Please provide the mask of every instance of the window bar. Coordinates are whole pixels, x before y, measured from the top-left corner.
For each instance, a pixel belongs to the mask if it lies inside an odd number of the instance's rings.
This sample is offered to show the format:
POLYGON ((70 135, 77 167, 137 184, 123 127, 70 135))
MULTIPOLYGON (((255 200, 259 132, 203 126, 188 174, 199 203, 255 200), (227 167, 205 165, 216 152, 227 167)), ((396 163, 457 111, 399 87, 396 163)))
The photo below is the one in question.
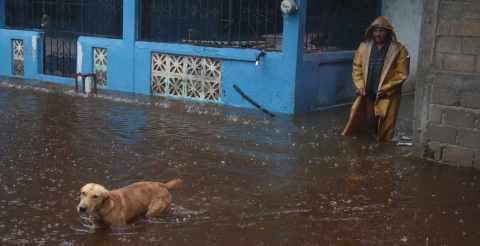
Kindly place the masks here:
POLYGON ((71 68, 77 67, 73 63, 72 58, 73 58, 71 54, 72 46, 73 46, 71 42, 67 47, 68 52, 67 57, 68 65, 66 66, 72 70, 74 71, 70 71, 71 74, 75 74, 76 70, 76 68, 74 69, 71 68))
MULTIPOLYGON (((61 67, 59 56, 60 58, 60 51, 59 47, 60 45, 60 41, 58 37, 56 37, 56 54, 55 58, 56 64, 56 71, 58 72, 60 69, 60 65, 61 67)), ((62 72, 61 70, 60 72, 62 72)))
POLYGON ((268 34, 268 16, 269 12, 268 14, 269 1, 265 1, 265 13, 264 28, 265 33, 268 34))
POLYGON ((170 20, 173 21, 176 26, 174 27, 176 27, 174 35, 171 40, 169 38, 169 41, 173 41, 178 40, 178 39, 180 36, 180 28, 181 30, 180 23, 178 16, 180 13, 180 7, 178 3, 175 9, 175 5, 173 2, 169 2, 169 8, 173 10, 169 16, 170 20))
POLYGON ((56 53, 57 51, 55 58, 56 63, 57 61, 57 72, 62 75, 63 75, 62 67, 62 63, 60 55, 61 55, 60 50, 62 43, 61 44, 61 40, 57 35, 56 41, 57 39, 57 46, 56 53))
MULTIPOLYGON (((251 1, 247 1, 247 28, 246 28, 248 40, 246 41, 250 41, 251 40, 250 36, 251 28, 251 1)), ((250 44, 246 44, 249 46, 250 46, 250 44)))
MULTIPOLYGON (((208 20, 209 20, 211 16, 210 15, 209 2, 211 0, 205 0, 205 9, 206 15, 202 21, 206 24, 203 25, 205 25, 206 33, 209 34, 210 34, 210 30, 209 25, 210 27, 208 20)), ((213 38, 213 37, 209 39, 209 41, 214 39, 213 38)), ((203 37, 202 38, 203 40, 203 37)))
POLYGON ((20 22, 16 20, 17 19, 12 17, 14 16, 18 16, 17 9, 18 11, 18 3, 19 5, 18 1, 10 0, 10 2, 12 7, 13 13, 10 19, 11 23, 17 25, 21 24, 20 23, 20 22))
MULTIPOLYGON (((101 5, 97 3, 96 6, 92 6, 91 4, 85 4, 86 12, 88 16, 87 20, 94 18, 97 18, 96 12, 101 8, 101 5)), ((86 30, 88 30, 93 33, 95 33, 98 28, 98 26, 102 24, 103 23, 96 23, 96 25, 92 25, 94 24, 90 21, 87 21, 86 24, 86 30)), ((101 22, 101 16, 99 19, 99 22, 101 22)), ((90 0, 89 3, 91 3, 90 0)))
POLYGON ((49 49, 50 47, 49 53, 50 55, 48 61, 49 64, 48 67, 50 73, 53 73, 52 66, 53 68, 53 61, 52 63, 53 55, 53 38, 49 38, 50 40, 50 45, 49 49))
POLYGON ((98 15, 102 16, 102 20, 100 24, 101 25, 98 25, 95 31, 94 30, 95 34, 105 33, 108 19, 107 18, 108 16, 103 13, 107 12, 104 10, 109 9, 107 8, 111 6, 107 6, 108 3, 102 2, 99 4, 100 8, 96 9, 97 8, 93 8, 97 14, 98 15))
MULTIPOLYGON (((13 10, 11 8, 10 4, 11 4, 9 0, 7 0, 5 4, 5 13, 13 13, 13 10)), ((7 14, 5 17, 6 24, 7 26, 11 25, 10 17, 11 16, 7 14)))
POLYGON ((88 13, 88 11, 86 11, 86 5, 85 1, 87 0, 81 0, 80 13, 81 17, 80 24, 81 22, 80 30, 82 33, 85 32, 86 28, 85 27, 86 23, 84 22, 89 19, 86 17, 86 13, 88 13))
POLYGON ((30 26, 35 26, 36 22, 35 24, 34 17, 34 6, 33 2, 30 6, 29 11, 30 9, 30 26))
MULTIPOLYGON (((14 1, 16 6, 15 5, 15 10, 19 10, 22 9, 21 2, 19 1, 14 1)), ((16 22, 18 21, 19 26, 22 27, 24 23, 22 21, 24 20, 18 20, 22 18, 14 18, 15 23, 16 22)), ((14 11, 17 13, 15 13, 16 15, 14 16, 18 16, 20 15, 20 11, 14 11)))
POLYGON ((17 1, 13 0, 10 2, 14 4, 12 4, 13 6, 13 12, 14 14, 11 19, 11 22, 16 24, 16 19, 18 18, 13 18, 13 16, 18 16, 18 11, 16 11, 20 8, 18 8, 19 2, 17 1))
POLYGON ((280 34, 283 38, 283 33, 279 32, 279 21, 278 23, 280 11, 281 10, 274 8, 274 12, 273 17, 274 15, 274 30, 272 32, 274 35, 274 39, 273 39, 275 44, 274 49, 276 49, 276 45, 278 42, 280 38, 280 34))
POLYGON ((309 36, 311 36, 310 25, 307 24, 310 23, 310 7, 311 7, 307 2, 307 14, 306 18, 305 31, 307 38, 306 38, 303 40, 304 44, 302 45, 308 49, 309 49, 308 42, 309 36))
POLYGON ((73 47, 71 49, 73 56, 71 56, 71 62, 73 63, 71 67, 73 68, 73 73, 74 75, 76 71, 77 59, 76 61, 77 57, 77 51, 76 42, 75 40, 73 47))
MULTIPOLYGON (((97 11, 97 15, 98 15, 102 16, 102 23, 96 28, 95 33, 95 34, 99 35, 107 32, 108 30, 108 26, 110 26, 111 30, 110 31, 114 30, 113 29, 113 25, 112 25, 108 25, 111 24, 110 21, 109 22, 111 16, 106 15, 108 9, 112 9, 113 11, 114 3, 113 1, 109 1, 105 2, 100 2, 101 9, 100 7, 97 11)), ((113 13, 111 13, 112 15, 113 17, 113 13)))
POLYGON ((233 5, 232 0, 229 0, 228 9, 229 7, 228 22, 227 26, 228 28, 228 45, 231 45, 232 39, 232 28, 234 23, 233 22, 233 5))
POLYGON ((44 48, 43 46, 44 50, 43 55, 42 61, 43 59, 43 72, 46 73, 47 69, 48 65, 47 67, 47 58, 48 54, 47 49, 48 45, 48 41, 46 36, 44 36, 44 48))
POLYGON ((260 11, 261 1, 257 1, 256 0, 257 4, 255 11, 255 34, 258 39, 260 36, 260 11))
MULTIPOLYGON (((223 41, 225 40, 225 36, 223 33, 223 22, 225 6, 224 5, 224 1, 222 0, 220 0, 220 9, 218 15, 218 21, 217 19, 218 24, 217 28, 218 36, 221 41, 223 41)), ((223 45, 223 42, 222 43, 223 45)))
POLYGON ((181 28, 184 30, 181 38, 187 40, 191 39, 189 32, 188 23, 191 22, 191 19, 189 19, 189 15, 188 13, 192 11, 189 11, 188 4, 186 1, 181 1, 181 14, 180 18, 181 28))
MULTIPOLYGON (((142 4, 140 10, 141 10, 140 17, 141 15, 140 26, 140 38, 141 40, 145 40, 146 39, 145 34, 146 30, 150 30, 148 29, 148 25, 145 20, 145 16, 146 16, 148 12, 146 11, 145 10, 145 4, 142 4)), ((146 1, 147 0, 143 0, 142 3, 146 1)))
POLYGON ((65 74, 65 61, 66 63, 65 54, 65 44, 67 40, 65 39, 66 40, 62 40, 62 54, 61 59, 62 63, 61 61, 62 65, 62 70, 65 74))
POLYGON ((179 36, 180 38, 181 28, 181 24, 179 20, 178 16, 180 13, 180 7, 179 5, 174 3, 175 2, 169 2, 169 6, 172 10, 172 14, 169 16, 170 20, 174 23, 175 27, 175 31, 173 34, 173 35, 169 41, 173 41, 178 40, 179 36))
POLYGON ((237 47, 240 47, 241 36, 242 26, 242 16, 243 18, 242 11, 242 0, 238 0, 239 4, 238 13, 238 20, 237 18, 238 24, 238 30, 237 43, 237 47))

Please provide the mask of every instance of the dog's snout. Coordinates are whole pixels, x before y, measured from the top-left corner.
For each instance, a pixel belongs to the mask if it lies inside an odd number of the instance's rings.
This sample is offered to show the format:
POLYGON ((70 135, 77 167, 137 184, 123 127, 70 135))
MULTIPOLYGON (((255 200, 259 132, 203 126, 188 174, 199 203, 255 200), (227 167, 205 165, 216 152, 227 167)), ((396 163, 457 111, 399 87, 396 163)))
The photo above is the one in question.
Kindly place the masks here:
POLYGON ((87 209, 87 208, 83 206, 79 206, 78 209, 79 212, 85 213, 87 209))

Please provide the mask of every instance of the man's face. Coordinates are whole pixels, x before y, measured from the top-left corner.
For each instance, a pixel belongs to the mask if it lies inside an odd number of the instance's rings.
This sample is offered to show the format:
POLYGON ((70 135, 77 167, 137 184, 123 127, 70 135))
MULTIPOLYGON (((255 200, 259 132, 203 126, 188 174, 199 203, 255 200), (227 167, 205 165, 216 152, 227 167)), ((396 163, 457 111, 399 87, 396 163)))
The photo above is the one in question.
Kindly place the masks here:
POLYGON ((386 41, 388 33, 388 30, 387 30, 383 28, 380 28, 376 27, 378 28, 374 28, 373 33, 373 39, 376 44, 384 44, 386 41))

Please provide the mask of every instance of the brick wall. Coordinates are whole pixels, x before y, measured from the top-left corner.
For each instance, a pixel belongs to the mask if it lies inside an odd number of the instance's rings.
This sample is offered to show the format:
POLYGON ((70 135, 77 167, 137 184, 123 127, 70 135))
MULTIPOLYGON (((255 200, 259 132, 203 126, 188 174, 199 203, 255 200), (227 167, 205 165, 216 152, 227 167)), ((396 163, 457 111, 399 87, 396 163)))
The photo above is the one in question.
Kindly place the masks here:
POLYGON ((416 88, 415 137, 416 151, 419 156, 452 165, 480 168, 480 0, 425 0, 424 4, 419 64, 419 80, 416 88))

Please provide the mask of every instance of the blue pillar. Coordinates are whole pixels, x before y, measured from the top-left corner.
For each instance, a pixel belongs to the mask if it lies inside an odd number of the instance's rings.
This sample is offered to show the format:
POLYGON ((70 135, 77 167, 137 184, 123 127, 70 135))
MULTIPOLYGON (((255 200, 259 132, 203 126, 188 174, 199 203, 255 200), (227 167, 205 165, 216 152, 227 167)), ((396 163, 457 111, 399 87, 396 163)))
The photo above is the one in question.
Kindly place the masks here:
MULTIPOLYGON (((292 82, 294 87, 292 91, 294 93, 293 97, 296 98, 297 97, 296 92, 297 82, 299 79, 299 71, 302 65, 304 48, 303 49, 304 39, 304 30, 306 15, 306 10, 307 0, 297 0, 297 4, 299 5, 299 10, 293 15, 286 15, 284 18, 283 47, 284 59, 289 63, 286 65, 292 69, 291 77, 289 78, 292 82)), ((294 113, 297 112, 296 104, 294 107, 294 113)))
POLYGON ((137 8, 139 0, 124 0, 123 3, 123 40, 128 43, 130 44, 134 44, 136 37, 137 15, 137 8))
POLYGON ((0 28, 4 28, 5 26, 6 17, 5 13, 6 15, 5 8, 5 0, 0 0, 0 28))
POLYGON ((123 59, 126 63, 124 67, 128 69, 129 78, 124 78, 129 80, 128 83, 132 85, 129 91, 135 91, 135 60, 135 45, 137 34, 137 17, 138 13, 137 8, 139 0, 123 0, 123 41, 126 47, 123 59))

